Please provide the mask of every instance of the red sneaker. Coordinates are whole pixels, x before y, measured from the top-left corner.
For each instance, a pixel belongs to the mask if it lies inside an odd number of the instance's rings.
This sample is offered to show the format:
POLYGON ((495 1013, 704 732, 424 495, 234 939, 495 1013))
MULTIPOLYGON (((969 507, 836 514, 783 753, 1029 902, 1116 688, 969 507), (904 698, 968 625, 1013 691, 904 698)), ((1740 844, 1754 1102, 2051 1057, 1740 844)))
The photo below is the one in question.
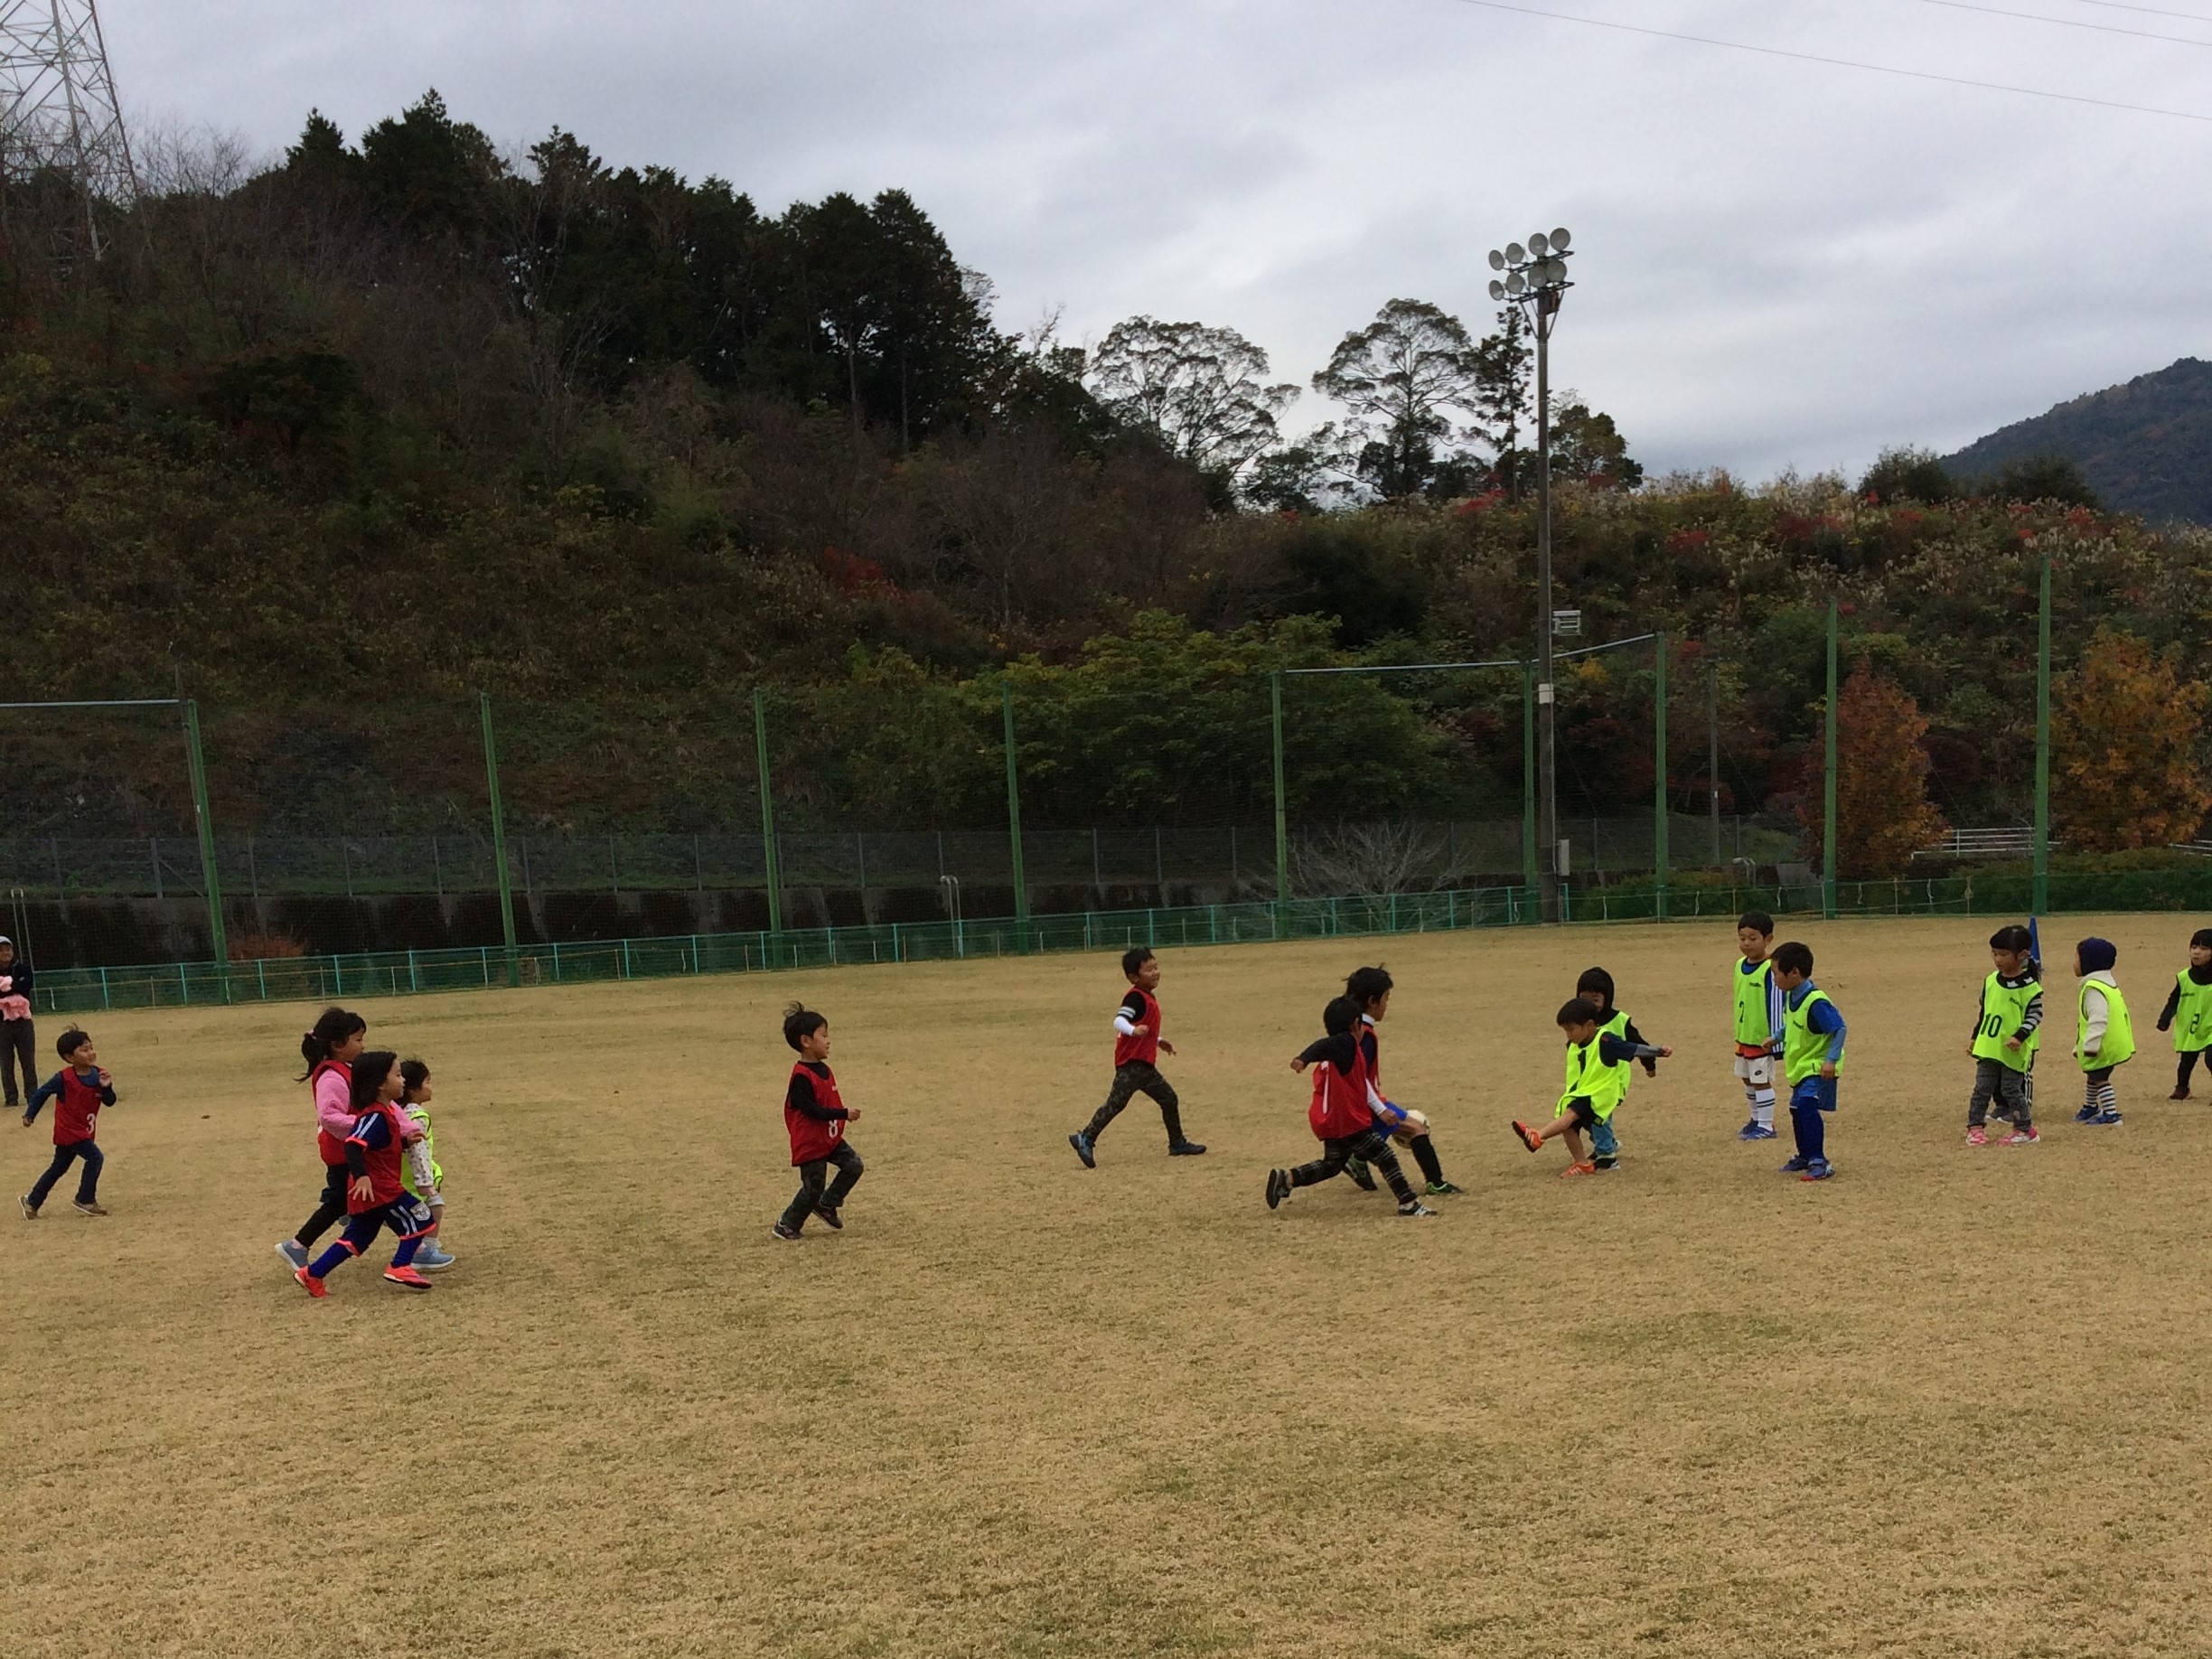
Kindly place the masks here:
POLYGON ((1511 1125, 1516 1136, 1530 1152, 1541 1151, 1542 1141, 1537 1131, 1519 1120, 1514 1120, 1511 1125))
POLYGON ((325 1281, 311 1274, 305 1266, 295 1270, 294 1275, 295 1280, 305 1289, 311 1298, 321 1298, 327 1295, 325 1281))
POLYGON ((434 1289, 433 1282, 411 1266, 387 1268, 383 1274, 385 1280, 410 1289, 426 1291, 434 1289))
POLYGON ((1561 1178, 1593 1176, 1598 1172, 1596 1165, 1589 1160, 1571 1164, 1561 1172, 1561 1178))
POLYGON ((1972 1125, 1967 1129, 1965 1138, 1967 1146, 1975 1147, 1982 1147, 1988 1145, 1988 1139, 1984 1127, 1981 1125, 1972 1125))

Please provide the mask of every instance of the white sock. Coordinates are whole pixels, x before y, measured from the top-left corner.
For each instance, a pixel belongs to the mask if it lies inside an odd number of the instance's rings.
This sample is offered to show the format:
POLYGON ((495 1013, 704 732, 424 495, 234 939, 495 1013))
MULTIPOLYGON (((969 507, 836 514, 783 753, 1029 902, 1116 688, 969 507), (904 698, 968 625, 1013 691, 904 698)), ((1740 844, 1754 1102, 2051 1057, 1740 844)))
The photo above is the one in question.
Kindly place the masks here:
POLYGON ((1762 1089, 1754 1092, 1752 1098, 1752 1120, 1761 1127, 1771 1129, 1774 1125, 1776 1108, 1776 1094, 1772 1089, 1762 1089))

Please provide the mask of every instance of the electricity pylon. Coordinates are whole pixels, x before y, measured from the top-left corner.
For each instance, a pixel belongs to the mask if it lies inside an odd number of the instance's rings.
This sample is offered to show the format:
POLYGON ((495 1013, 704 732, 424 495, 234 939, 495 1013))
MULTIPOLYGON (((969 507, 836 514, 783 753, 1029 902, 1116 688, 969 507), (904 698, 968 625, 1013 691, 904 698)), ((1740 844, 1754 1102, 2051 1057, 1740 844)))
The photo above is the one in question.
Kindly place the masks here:
POLYGON ((136 193, 136 179, 94 0, 0 0, 0 188, 44 175, 61 175, 73 183, 83 202, 86 228, 96 258, 100 251, 95 205, 127 203, 136 193))

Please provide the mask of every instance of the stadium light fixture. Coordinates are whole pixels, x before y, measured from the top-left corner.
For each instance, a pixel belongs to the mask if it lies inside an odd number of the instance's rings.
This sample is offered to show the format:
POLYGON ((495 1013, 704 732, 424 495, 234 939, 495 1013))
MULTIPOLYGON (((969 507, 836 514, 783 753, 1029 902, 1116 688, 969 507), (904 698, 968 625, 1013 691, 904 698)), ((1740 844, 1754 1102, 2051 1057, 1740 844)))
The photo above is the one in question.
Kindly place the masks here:
POLYGON ((1539 846, 1545 850, 1537 866, 1542 916, 1548 923, 1561 921, 1559 884, 1569 865, 1558 834, 1556 776, 1556 701, 1552 650, 1557 617, 1552 600, 1550 430, 1548 343, 1570 280, 1567 261, 1572 255, 1572 234, 1563 226, 1489 252, 1489 267, 1504 275, 1487 285, 1492 301, 1518 303, 1526 311, 1536 342, 1537 367, 1539 503, 1537 625, 1537 671, 1539 846))

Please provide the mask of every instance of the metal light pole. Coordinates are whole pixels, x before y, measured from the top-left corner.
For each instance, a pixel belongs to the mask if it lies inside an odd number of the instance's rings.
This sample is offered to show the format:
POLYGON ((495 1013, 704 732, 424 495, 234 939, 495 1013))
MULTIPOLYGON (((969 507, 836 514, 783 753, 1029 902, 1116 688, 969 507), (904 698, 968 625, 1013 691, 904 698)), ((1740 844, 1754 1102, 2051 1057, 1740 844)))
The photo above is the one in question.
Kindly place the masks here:
POLYGON ((1566 289, 1573 285, 1566 277, 1571 235, 1561 229, 1489 253, 1489 264, 1503 276, 1488 285, 1493 302, 1513 301, 1524 307, 1535 339, 1537 361, 1539 533, 1536 605, 1538 642, 1536 699, 1538 742, 1539 887, 1542 918, 1547 923, 1561 921, 1560 895, 1561 844, 1558 829, 1556 789, 1556 688, 1553 665, 1554 626, 1551 566, 1551 436, 1549 416, 1549 342, 1566 289))

